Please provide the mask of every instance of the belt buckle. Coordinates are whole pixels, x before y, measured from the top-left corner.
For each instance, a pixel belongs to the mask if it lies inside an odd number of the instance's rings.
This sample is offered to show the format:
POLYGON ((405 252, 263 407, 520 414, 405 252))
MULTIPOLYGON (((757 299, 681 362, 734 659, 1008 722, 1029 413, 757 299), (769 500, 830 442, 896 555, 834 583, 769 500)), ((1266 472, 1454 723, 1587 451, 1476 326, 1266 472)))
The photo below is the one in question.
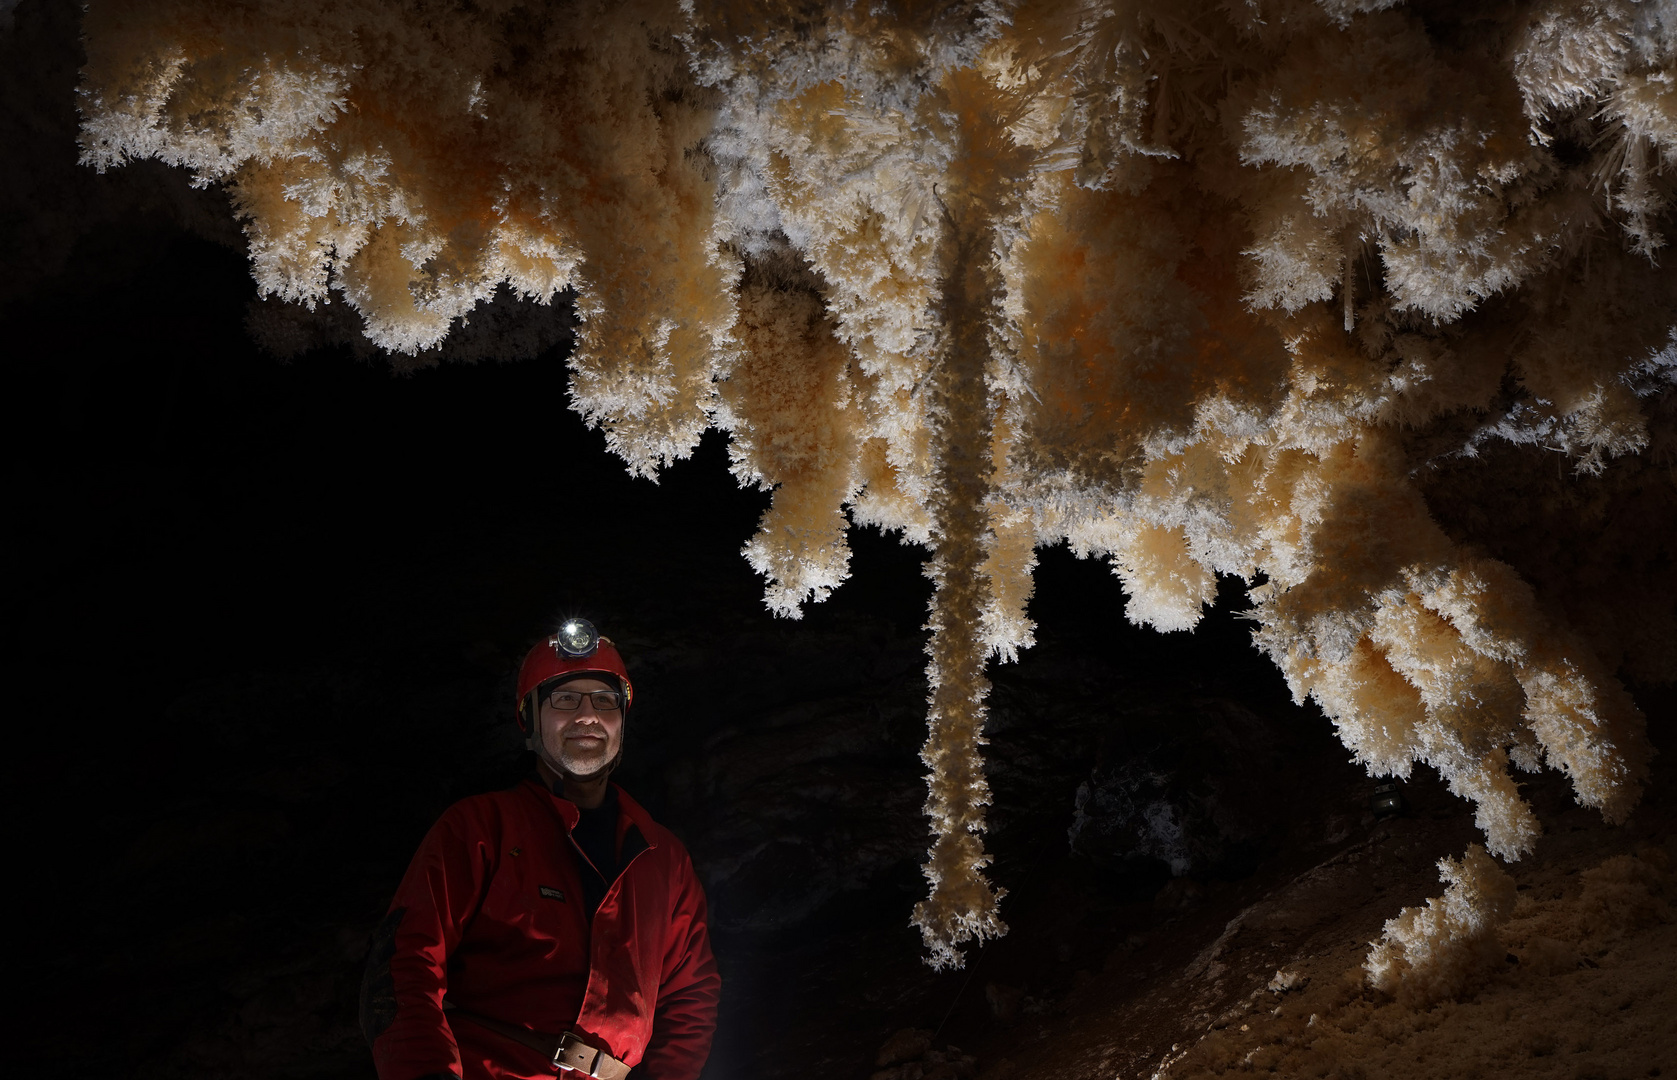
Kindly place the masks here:
POLYGON ((590 1077, 597 1077, 595 1070, 598 1065, 601 1051, 587 1043, 573 1032, 567 1031, 559 1036, 559 1040, 551 1062, 557 1071, 574 1071, 590 1077), (586 1069, 568 1063, 565 1059, 578 1047, 587 1053, 590 1063, 586 1069))

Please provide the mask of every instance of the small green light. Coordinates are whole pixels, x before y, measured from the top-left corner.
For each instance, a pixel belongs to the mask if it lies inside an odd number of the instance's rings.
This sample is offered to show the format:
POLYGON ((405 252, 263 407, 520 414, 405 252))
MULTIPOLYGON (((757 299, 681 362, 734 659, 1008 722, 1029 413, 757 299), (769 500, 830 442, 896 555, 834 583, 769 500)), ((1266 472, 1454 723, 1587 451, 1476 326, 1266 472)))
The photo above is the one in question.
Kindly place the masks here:
POLYGON ((1370 801, 1370 808, 1377 819, 1401 815, 1407 811, 1407 803, 1398 782, 1384 782, 1376 786, 1370 801))

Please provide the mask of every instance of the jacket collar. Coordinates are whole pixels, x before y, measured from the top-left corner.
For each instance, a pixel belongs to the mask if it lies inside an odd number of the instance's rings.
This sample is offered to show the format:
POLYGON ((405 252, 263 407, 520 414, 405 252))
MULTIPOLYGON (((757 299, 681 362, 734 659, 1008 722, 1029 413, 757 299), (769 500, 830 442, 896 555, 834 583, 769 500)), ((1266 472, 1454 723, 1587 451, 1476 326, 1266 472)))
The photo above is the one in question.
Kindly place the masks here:
MULTIPOLYGON (((535 794, 549 803, 565 824, 567 831, 574 830, 580 819, 580 810, 575 803, 556 794, 537 778, 529 778, 522 783, 535 794)), ((617 784, 611 785, 617 796, 621 821, 619 826, 620 834, 627 826, 634 826, 642 837, 649 837, 653 823, 648 813, 617 784)), ((645 843, 648 848, 657 847, 656 843, 646 838, 645 843)))

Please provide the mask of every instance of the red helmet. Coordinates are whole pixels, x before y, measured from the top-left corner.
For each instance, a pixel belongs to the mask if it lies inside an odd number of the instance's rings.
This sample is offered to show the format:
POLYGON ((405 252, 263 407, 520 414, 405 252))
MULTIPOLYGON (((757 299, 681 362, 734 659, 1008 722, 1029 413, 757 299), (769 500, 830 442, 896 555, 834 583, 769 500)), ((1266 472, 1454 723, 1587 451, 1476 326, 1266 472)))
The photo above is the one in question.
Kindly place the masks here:
POLYGON ((591 674, 607 677, 620 685, 623 695, 623 708, 625 717, 633 698, 632 684, 622 659, 610 640, 599 635, 591 623, 583 619, 569 619, 552 635, 532 648, 522 663, 517 680, 515 715, 520 730, 528 735, 534 728, 535 705, 534 694, 541 685, 558 676, 591 674))

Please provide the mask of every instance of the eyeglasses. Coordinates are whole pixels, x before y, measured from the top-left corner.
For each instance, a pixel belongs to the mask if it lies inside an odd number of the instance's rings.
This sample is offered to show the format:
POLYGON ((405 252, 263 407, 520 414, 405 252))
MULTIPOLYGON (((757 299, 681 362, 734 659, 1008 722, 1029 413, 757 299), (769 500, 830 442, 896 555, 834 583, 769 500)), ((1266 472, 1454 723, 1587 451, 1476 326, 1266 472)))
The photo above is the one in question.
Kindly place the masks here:
POLYGON ((546 700, 551 707, 558 711, 575 711, 580 709, 584 696, 589 698, 595 710, 602 712, 615 711, 621 707, 622 694, 615 690, 606 690, 586 692, 565 689, 561 687, 552 691, 546 700))

